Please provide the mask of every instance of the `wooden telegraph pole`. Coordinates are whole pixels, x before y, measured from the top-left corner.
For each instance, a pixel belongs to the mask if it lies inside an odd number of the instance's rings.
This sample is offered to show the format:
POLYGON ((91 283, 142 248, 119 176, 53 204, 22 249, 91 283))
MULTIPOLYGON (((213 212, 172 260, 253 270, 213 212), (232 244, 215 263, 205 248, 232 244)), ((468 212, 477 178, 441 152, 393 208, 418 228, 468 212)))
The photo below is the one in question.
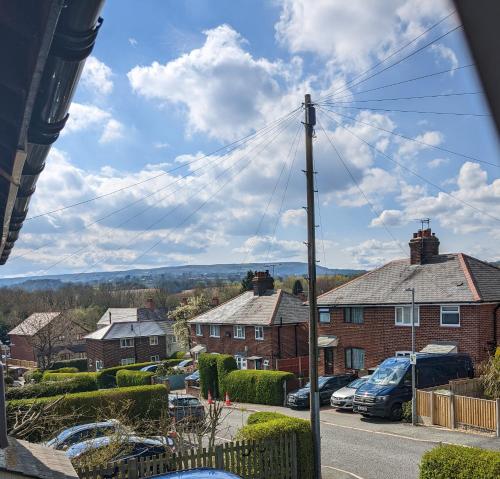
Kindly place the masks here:
POLYGON ((316 295, 316 273, 315 222, 314 193, 314 177, 313 144, 314 126, 316 122, 316 112, 311 100, 310 94, 306 94, 304 103, 305 111, 305 129, 306 173, 307 194, 308 264, 309 287, 308 291, 309 311, 309 363, 310 393, 310 415, 313 439, 314 478, 321 478, 320 422, 318 375, 317 308, 316 295))

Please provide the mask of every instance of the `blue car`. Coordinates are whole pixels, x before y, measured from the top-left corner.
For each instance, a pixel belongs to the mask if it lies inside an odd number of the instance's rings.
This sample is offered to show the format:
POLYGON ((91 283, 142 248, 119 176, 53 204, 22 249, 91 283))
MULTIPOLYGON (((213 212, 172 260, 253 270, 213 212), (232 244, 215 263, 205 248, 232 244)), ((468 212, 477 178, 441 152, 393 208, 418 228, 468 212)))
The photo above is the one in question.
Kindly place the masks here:
POLYGON ((156 372, 158 368, 159 364, 153 364, 144 367, 140 369, 140 371, 149 372, 156 372))
POLYGON ((181 471, 169 473, 152 477, 152 479, 241 479, 241 477, 226 471, 212 469, 206 468, 199 468, 185 471, 181 471))

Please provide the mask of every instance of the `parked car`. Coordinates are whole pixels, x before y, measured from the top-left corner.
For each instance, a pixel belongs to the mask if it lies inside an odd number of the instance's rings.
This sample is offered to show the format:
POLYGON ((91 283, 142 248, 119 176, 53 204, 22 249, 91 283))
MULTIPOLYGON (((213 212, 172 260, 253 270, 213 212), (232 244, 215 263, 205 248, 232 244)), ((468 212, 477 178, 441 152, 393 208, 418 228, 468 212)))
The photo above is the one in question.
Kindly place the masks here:
POLYGON ((185 368, 193 365, 193 359, 188 359, 181 361, 178 365, 174 366, 174 369, 177 370, 181 370, 185 368))
MULTIPOLYGON (((392 420, 401 420, 403 403, 412 399, 411 365, 409 357, 393 357, 383 361, 366 383, 357 390, 354 397, 353 410, 360 413, 364 416, 374 416, 390 418, 392 420)), ((433 354, 417 353, 416 370, 416 388, 424 388, 447 384, 452 379, 475 377, 472 360, 467 354, 460 353, 448 354, 433 354)))
POLYGON ((80 443, 83 441, 112 435, 116 433, 130 434, 131 432, 117 420, 111 418, 111 420, 78 425, 64 430, 52 439, 45 443, 46 446, 59 450, 65 450, 76 443, 80 443))
POLYGON ((204 419, 205 415, 205 410, 199 399, 191 395, 185 394, 169 394, 168 399, 169 415, 176 421, 180 421, 184 420, 194 422, 204 419))
MULTIPOLYGON (((339 375, 327 376, 319 376, 318 381, 320 400, 320 405, 329 403, 332 393, 344 387, 356 378, 356 375, 352 374, 337 374, 339 375)), ((289 407, 306 408, 310 406, 310 382, 304 387, 287 395, 287 404, 289 407)))
POLYGON ((212 469, 206 468, 191 469, 193 470, 180 471, 169 473, 157 476, 154 476, 150 479, 241 479, 241 477, 226 471, 212 469))
POLYGON ((368 380, 370 376, 368 375, 357 379, 351 382, 346 386, 336 391, 332 394, 330 404, 334 407, 338 409, 353 409, 353 401, 355 392, 368 380))
POLYGON ((190 381, 192 386, 199 387, 200 385, 200 377, 199 370, 197 370, 190 375, 185 378, 185 381, 190 381))
POLYGON ((141 368, 140 371, 147 372, 156 372, 160 364, 152 364, 141 368))

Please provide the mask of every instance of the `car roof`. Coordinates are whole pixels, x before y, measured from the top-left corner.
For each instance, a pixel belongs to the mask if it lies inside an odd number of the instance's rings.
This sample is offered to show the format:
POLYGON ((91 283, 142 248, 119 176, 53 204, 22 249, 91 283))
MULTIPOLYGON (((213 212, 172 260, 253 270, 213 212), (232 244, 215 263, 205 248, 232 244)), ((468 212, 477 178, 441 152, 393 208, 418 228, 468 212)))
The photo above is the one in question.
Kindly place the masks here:
POLYGON ((153 476, 152 479, 241 479, 241 477, 226 471, 212 469, 206 468, 199 468, 185 471, 180 471, 157 476, 153 476))
MULTIPOLYGON (((70 458, 85 452, 90 449, 95 448, 95 449, 109 445, 112 438, 109 436, 101 436, 103 437, 92 438, 75 444, 67 449, 66 453, 70 458)), ((131 435, 132 436, 126 436, 122 439, 130 444, 134 444, 138 443, 145 444, 151 446, 165 446, 164 442, 158 439, 145 438, 131 435)))
POLYGON ((180 399, 199 399, 195 397, 195 396, 187 394, 168 394, 168 399, 170 400, 179 398, 180 399))
POLYGON ((105 427, 116 426, 120 424, 119 420, 113 419, 109 419, 111 420, 100 422, 89 423, 73 426, 62 431, 57 435, 57 440, 63 440, 73 434, 77 432, 83 431, 89 429, 95 429, 105 427))

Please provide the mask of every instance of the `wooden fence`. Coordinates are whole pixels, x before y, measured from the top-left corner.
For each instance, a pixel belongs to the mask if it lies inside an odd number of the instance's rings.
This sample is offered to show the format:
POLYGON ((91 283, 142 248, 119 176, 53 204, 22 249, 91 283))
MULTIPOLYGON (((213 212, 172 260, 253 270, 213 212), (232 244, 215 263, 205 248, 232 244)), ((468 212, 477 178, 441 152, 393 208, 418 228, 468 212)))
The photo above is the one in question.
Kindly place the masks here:
POLYGON ((22 360, 18 359, 14 359, 10 358, 9 360, 8 358, 8 366, 14 366, 21 367, 29 369, 32 369, 37 368, 37 363, 33 361, 22 360))
POLYGON ((417 390, 416 401, 417 399, 417 415, 420 421, 426 424, 437 425, 453 429, 459 427, 477 429, 483 431, 493 432, 500 438, 500 399, 494 400, 489 400, 470 397, 455 394, 451 391, 443 391, 445 392, 433 391, 417 390))
POLYGON ((104 477, 112 477, 116 479, 138 479, 152 476, 172 471, 193 469, 199 467, 206 467, 219 469, 232 472, 245 479, 297 479, 297 446, 295 434, 281 436, 278 440, 252 441, 238 441, 217 445, 213 448, 193 449, 183 454, 166 454, 149 458, 131 459, 126 462, 111 463, 101 467, 76 469, 80 479, 100 479, 104 477))

